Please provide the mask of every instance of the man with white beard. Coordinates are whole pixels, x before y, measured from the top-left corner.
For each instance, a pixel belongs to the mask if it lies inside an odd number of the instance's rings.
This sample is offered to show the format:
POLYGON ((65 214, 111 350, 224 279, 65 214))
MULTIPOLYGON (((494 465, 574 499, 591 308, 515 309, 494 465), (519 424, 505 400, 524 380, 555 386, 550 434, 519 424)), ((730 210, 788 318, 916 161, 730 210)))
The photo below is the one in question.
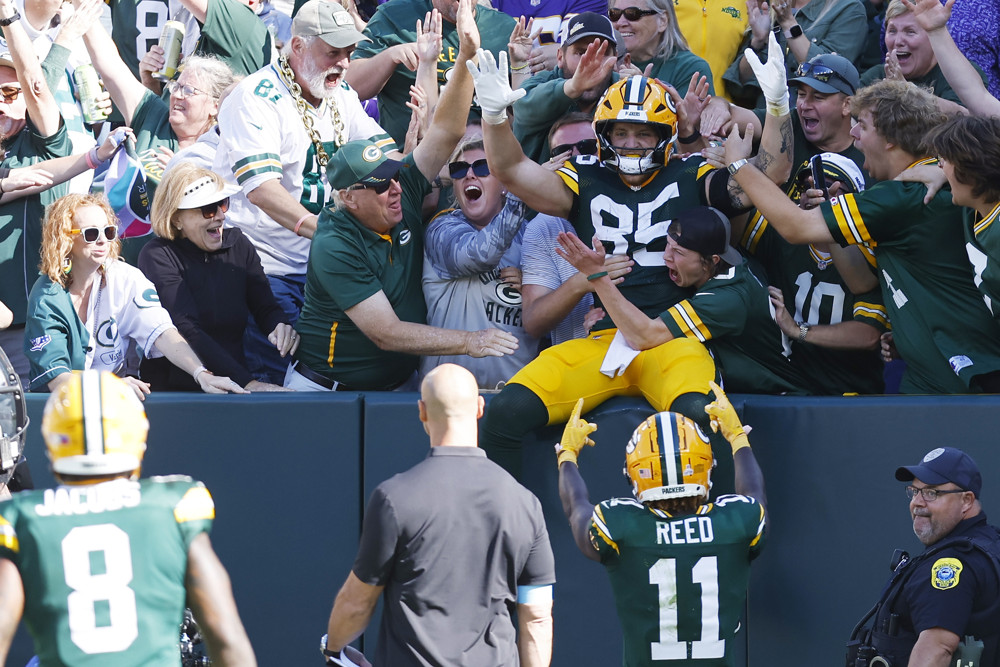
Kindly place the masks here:
MULTIPOLYGON (((292 23, 292 36, 278 60, 244 79, 223 102, 218 115, 220 142, 213 170, 239 185, 242 191, 232 197, 226 223, 240 227, 255 245, 275 296, 291 323, 296 322, 303 303, 307 258, 318 215, 332 193, 324 176, 326 162, 341 145, 352 140, 369 139, 386 152, 396 147, 382 128, 364 112, 356 93, 342 81, 356 43, 366 38, 355 29, 352 17, 341 5, 325 0, 309 0, 300 10, 292 23)), ((252 320, 248 323, 245 345, 248 366, 256 379, 281 385, 287 365, 252 320)))

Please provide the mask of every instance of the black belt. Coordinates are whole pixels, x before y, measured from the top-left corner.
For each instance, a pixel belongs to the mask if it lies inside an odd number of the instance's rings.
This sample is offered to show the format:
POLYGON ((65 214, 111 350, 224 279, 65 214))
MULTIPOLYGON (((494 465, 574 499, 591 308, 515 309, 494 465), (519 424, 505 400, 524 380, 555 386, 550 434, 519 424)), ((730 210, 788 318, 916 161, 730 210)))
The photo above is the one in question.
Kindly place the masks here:
POLYGON ((333 380, 312 370, 305 364, 300 361, 296 361, 293 370, 307 379, 317 384, 330 391, 353 391, 342 383, 333 380))

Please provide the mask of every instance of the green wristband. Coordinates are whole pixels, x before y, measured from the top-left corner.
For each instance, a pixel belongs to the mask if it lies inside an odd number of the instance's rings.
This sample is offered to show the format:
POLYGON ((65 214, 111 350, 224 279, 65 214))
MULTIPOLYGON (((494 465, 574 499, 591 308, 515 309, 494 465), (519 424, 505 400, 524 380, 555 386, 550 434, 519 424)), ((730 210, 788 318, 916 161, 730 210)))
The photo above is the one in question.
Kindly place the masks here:
POLYGON ((607 271, 601 271, 587 276, 587 281, 592 281, 609 275, 607 271))

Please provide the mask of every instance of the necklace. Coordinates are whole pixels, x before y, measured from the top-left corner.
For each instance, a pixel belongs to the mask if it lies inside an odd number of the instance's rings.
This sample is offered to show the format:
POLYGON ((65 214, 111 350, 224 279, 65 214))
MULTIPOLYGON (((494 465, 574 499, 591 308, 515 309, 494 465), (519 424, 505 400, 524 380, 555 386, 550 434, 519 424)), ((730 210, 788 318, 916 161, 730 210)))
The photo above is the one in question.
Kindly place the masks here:
MULTIPOLYGON (((311 139, 316 151, 317 159, 322 170, 324 170, 329 160, 329 156, 315 128, 312 115, 308 113, 307 102, 303 97, 301 87, 295 80, 295 75, 288 62, 287 55, 279 55, 278 62, 279 71, 291 94, 298 112, 305 128, 311 139)), ((346 142, 345 128, 338 106, 330 100, 329 104, 334 130, 334 143, 338 148, 346 142)))

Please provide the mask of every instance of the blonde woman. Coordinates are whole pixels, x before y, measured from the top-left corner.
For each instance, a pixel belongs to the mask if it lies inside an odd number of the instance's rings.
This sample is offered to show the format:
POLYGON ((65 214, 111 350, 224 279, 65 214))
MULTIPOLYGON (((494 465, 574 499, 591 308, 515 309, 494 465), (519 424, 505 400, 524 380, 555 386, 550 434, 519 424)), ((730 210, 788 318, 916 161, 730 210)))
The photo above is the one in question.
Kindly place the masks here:
MULTIPOLYGON (((217 174, 189 162, 182 162, 166 173, 152 207, 152 227, 156 237, 143 248, 139 256, 139 267, 154 284, 162 303, 180 332, 211 371, 230 377, 249 391, 285 391, 281 386, 255 380, 247 368, 243 343, 246 326, 251 315, 283 358, 296 350, 299 338, 275 299, 255 248, 239 228, 223 227, 230 196, 239 191, 238 187, 229 185, 217 174)), ((164 358, 144 359, 141 368, 142 377, 151 383, 154 390, 189 391, 197 389, 190 376, 164 358)))
MULTIPOLYGON (((43 229, 40 275, 29 296, 24 352, 30 363, 30 389, 53 391, 69 378, 71 371, 91 369, 121 371, 129 341, 134 341, 143 357, 164 356, 193 376, 203 391, 210 393, 244 393, 243 389, 227 377, 217 377, 208 371, 174 326, 166 310, 161 307, 155 288, 137 269, 118 260, 120 249, 115 216, 106 199, 91 195, 71 194, 58 199, 48 208, 43 229)), ((136 378, 123 378, 141 399, 151 391, 148 384, 136 378)))

